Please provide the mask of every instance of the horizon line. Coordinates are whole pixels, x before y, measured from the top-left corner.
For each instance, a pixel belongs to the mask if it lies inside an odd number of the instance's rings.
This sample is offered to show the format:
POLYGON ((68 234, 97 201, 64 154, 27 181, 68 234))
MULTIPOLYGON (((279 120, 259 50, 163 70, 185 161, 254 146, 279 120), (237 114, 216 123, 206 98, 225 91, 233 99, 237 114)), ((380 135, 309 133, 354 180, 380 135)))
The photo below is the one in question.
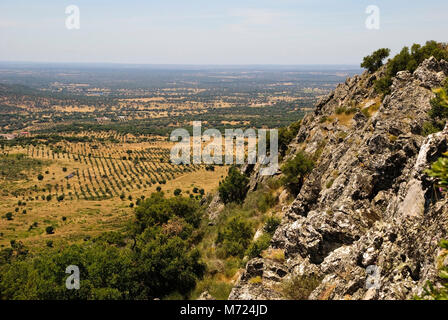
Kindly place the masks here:
POLYGON ((200 67, 238 67, 251 66, 255 67, 259 66, 288 67, 303 67, 324 66, 328 66, 349 67, 357 69, 363 69, 357 64, 332 63, 292 64, 263 63, 252 64, 238 63, 233 64, 227 63, 220 64, 212 63, 206 64, 196 63, 143 63, 121 62, 75 62, 63 61, 65 62, 58 61, 54 62, 48 61, 30 61, 0 60, 0 64, 36 64, 75 65, 113 65, 136 66, 177 66, 200 67))

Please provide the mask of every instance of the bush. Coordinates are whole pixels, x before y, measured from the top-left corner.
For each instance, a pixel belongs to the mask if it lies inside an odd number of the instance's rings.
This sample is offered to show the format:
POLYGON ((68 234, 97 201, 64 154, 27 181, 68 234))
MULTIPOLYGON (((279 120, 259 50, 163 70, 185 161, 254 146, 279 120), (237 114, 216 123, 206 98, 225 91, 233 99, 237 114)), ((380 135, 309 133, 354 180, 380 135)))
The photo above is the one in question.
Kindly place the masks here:
POLYGON ((369 72, 372 73, 376 72, 383 64, 384 59, 386 59, 390 54, 390 49, 382 48, 372 53, 372 55, 364 57, 362 64, 361 62, 361 67, 368 69, 369 72))
POLYGON ((182 192, 182 190, 178 188, 176 189, 175 189, 173 194, 175 195, 173 196, 179 196, 182 192))
POLYGON ((278 197, 269 192, 265 193, 263 193, 259 198, 258 202, 257 203, 257 207, 260 212, 264 213, 269 209, 275 206, 278 202, 278 197))
POLYGON ((202 278, 205 272, 205 266, 200 260, 200 252, 196 249, 191 249, 188 242, 177 237, 168 238, 162 234, 153 235, 153 231, 148 230, 149 239, 146 239, 146 234, 142 235, 145 240, 139 244, 137 259, 136 279, 138 279, 135 284, 138 290, 143 292, 142 297, 148 296, 152 298, 165 296, 176 291, 184 296, 196 286, 196 280, 202 278))
POLYGON ((436 97, 430 101, 431 106, 431 110, 429 112, 429 116, 430 116, 432 120, 436 121, 440 120, 444 120, 448 118, 448 94, 447 96, 448 88, 448 82, 445 88, 441 88, 436 94, 436 97))
MULTIPOLYGON (((436 162, 432 164, 431 169, 427 170, 426 172, 428 175, 437 179, 440 187, 444 188, 448 188, 448 157, 440 157, 436 162)), ((448 156, 448 152, 444 155, 448 156)))
POLYGON ((440 132, 444 128, 442 123, 440 123, 432 121, 428 121, 424 122, 421 132, 421 135, 426 136, 427 136, 434 133, 440 132))
POLYGON ((53 234, 54 232, 54 227, 50 226, 48 226, 47 228, 46 226, 46 230, 45 228, 47 234, 53 234))
POLYGON ((413 73, 423 61, 433 56, 438 60, 444 59, 448 61, 448 48, 446 44, 433 41, 429 41, 423 46, 415 43, 411 48, 405 47, 393 58, 388 61, 385 76, 375 81, 375 88, 378 93, 386 94, 390 94, 390 87, 392 83, 392 78, 395 77, 398 72, 406 70, 413 73))
POLYGON ((37 177, 39 181, 42 181, 44 177, 42 174, 39 174, 37 177))
POLYGON ((228 176, 220 184, 218 189, 221 200, 226 204, 231 202, 242 203, 247 194, 248 188, 249 179, 244 175, 240 173, 236 167, 232 167, 229 169, 228 176))
POLYGON ((171 198, 165 198, 163 192, 154 193, 140 204, 135 210, 136 220, 136 223, 141 231, 142 230, 148 227, 156 225, 161 225, 166 223, 175 216, 182 218, 189 224, 195 227, 195 228, 199 226, 202 215, 197 202, 191 199, 179 196, 171 198))
POLYGON ((196 300, 199 296, 199 295, 205 291, 208 291, 212 296, 218 300, 227 300, 230 293, 234 285, 225 281, 220 281, 210 277, 198 282, 198 283, 192 295, 189 299, 192 300, 196 300))
POLYGON ((393 82, 391 77, 389 76, 385 76, 379 79, 374 82, 374 88, 377 93, 381 93, 385 95, 389 94, 391 90, 390 88, 393 82))
POLYGON ((322 280, 316 276, 312 275, 307 276, 303 275, 304 276, 296 276, 289 280, 284 282, 282 290, 286 297, 291 300, 307 300, 310 294, 318 287, 322 280))
POLYGON ((266 233, 261 236, 255 241, 251 243, 249 247, 246 251, 246 255, 250 257, 248 258, 253 258, 261 255, 262 251, 267 249, 269 247, 271 239, 271 235, 266 233))
POLYGON ((269 216, 266 220, 265 227, 264 225, 264 230, 268 233, 272 235, 276 232, 275 231, 280 224, 281 223, 281 219, 275 216, 269 216))
POLYGON ((225 256, 237 256, 242 257, 244 253, 249 245, 253 236, 253 229, 251 223, 245 219, 239 216, 230 219, 226 224, 223 230, 218 233, 217 243, 222 243, 222 248, 224 252, 225 256))
POLYGON ((346 112, 346 110, 347 110, 345 106, 339 106, 341 107, 337 107, 335 111, 336 114, 339 115, 340 115, 346 112))
POLYGON ((10 221, 11 220, 13 219, 13 213, 12 212, 8 212, 5 214, 5 218, 10 221))
POLYGON ((293 195, 297 195, 300 189, 303 182, 304 177, 313 169, 314 163, 310 157, 303 152, 299 152, 295 157, 287 162, 281 169, 283 174, 284 174, 283 183, 286 187, 293 195))
MULTIPOLYGON (((1 276, 0 287, 0 297, 7 300, 14 299, 37 299, 48 300, 71 299, 82 300, 93 299, 150 300, 172 296, 176 292, 180 293, 176 297, 184 297, 195 288, 196 282, 204 276, 205 268, 193 237, 183 237, 187 234, 192 234, 192 227, 184 221, 195 221, 194 216, 199 213, 197 202, 177 197, 165 200, 162 193, 158 193, 152 198, 147 199, 141 203, 139 220, 130 223, 129 233, 113 232, 106 233, 90 241, 86 236, 84 245, 74 245, 56 250, 44 250, 38 255, 26 257, 27 252, 19 242, 11 241, 11 248, 8 252, 0 251, 1 276), (67 290, 65 286, 66 266, 76 264, 80 269, 84 283, 79 290, 67 290), (181 216, 168 223, 178 223, 181 228, 180 232, 166 232, 166 223, 154 223, 157 217, 149 218, 155 213, 159 214, 159 210, 168 216, 181 216), (127 239, 132 240, 128 246, 127 239), (143 229, 137 228, 144 225, 143 229)), ((50 226, 45 229, 48 234, 53 233, 54 227, 50 226)), ((49 241, 47 245, 53 244, 49 241)))
MULTIPOLYGON (((291 142, 297 135, 299 131, 301 123, 300 121, 292 123, 289 127, 285 127, 279 128, 278 133, 278 149, 280 154, 283 155, 285 154, 288 148, 288 146, 291 142)), ((269 150, 270 145, 267 145, 267 150, 269 150)), ((267 138, 267 142, 271 140, 267 138)))

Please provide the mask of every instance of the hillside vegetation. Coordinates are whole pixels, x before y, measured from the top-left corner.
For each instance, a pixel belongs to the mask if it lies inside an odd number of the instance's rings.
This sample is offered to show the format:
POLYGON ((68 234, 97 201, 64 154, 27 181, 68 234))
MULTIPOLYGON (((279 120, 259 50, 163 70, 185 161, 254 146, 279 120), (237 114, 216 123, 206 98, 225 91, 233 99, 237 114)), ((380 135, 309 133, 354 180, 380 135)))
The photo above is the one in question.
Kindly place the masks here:
MULTIPOLYGON (((448 70, 447 45, 431 41, 423 45, 412 45, 385 63, 390 51, 382 48, 365 58, 362 65, 367 69, 362 75, 349 79, 317 103, 315 111, 302 120, 279 130, 280 170, 272 177, 259 176, 259 166, 231 167, 219 183, 218 190, 203 197, 201 193, 187 197, 179 187, 169 197, 159 185, 150 195, 133 198, 133 219, 121 230, 103 233, 77 244, 47 242, 47 246, 36 252, 31 251, 20 241, 13 240, 0 251, 0 299, 182 299, 212 298, 221 299, 401 299, 446 299, 448 210, 447 114, 448 70), (76 264, 81 270, 81 290, 67 290, 65 267, 76 264), (366 269, 370 266, 378 267, 381 287, 366 288, 366 269)), ((134 161, 136 152, 129 152, 125 161, 134 161)), ((48 235, 55 231, 47 228, 48 235)))
MULTIPOLYGON (((366 70, 363 74, 348 79, 316 104, 315 112, 304 118, 284 157, 285 161, 278 178, 293 193, 294 201, 277 212, 282 218, 264 252, 276 253, 270 255, 262 254, 250 259, 230 294, 228 299, 292 299, 339 300, 414 299, 446 299, 447 271, 448 203, 447 173, 448 129, 447 105, 448 49, 447 44, 430 41, 423 45, 414 44, 409 50, 408 46, 386 62, 390 49, 380 49, 364 59, 362 65, 366 70), (367 270, 373 268, 377 271, 371 276, 367 270), (379 285, 368 286, 368 280, 379 285), (297 160, 300 166, 290 167, 297 160)), ((251 174, 250 184, 262 188, 266 182, 259 177, 256 168, 251 174)))

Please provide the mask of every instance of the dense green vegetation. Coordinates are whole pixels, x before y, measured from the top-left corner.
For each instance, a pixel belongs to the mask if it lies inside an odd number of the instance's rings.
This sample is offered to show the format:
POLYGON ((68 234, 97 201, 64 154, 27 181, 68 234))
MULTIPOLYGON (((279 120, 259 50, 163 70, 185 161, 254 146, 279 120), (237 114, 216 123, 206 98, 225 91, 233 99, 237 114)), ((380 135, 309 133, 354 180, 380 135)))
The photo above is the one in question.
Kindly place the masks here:
MULTIPOLYGON (((285 155, 286 152, 288 148, 288 146, 291 142, 297 135, 299 131, 301 123, 301 121, 298 121, 291 124, 287 127, 282 127, 278 129, 278 148, 280 155, 285 155)), ((269 148, 269 146, 266 147, 269 148)))
POLYGON ((217 238, 217 243, 222 245, 222 249, 226 257, 231 256, 237 256, 242 258, 254 235, 253 228, 248 220, 243 218, 242 216, 236 216, 229 219, 225 225, 222 231, 219 232, 217 238))
MULTIPOLYGON (((433 56, 438 60, 444 59, 448 61, 448 48, 447 44, 441 43, 434 41, 428 41, 425 45, 413 44, 409 50, 409 47, 404 47, 401 52, 387 62, 387 64, 384 76, 376 80, 375 85, 376 91, 385 95, 390 93, 390 87, 392 84, 392 78, 395 77, 398 72, 406 70, 413 73, 423 61, 433 56)), ((369 62, 372 58, 370 57, 376 56, 378 62, 378 57, 385 56, 375 53, 371 56, 366 58, 369 62)), ((376 66, 379 64, 371 63, 367 65, 376 66)))
POLYGON ((366 69, 370 72, 372 73, 376 72, 379 68, 383 66, 383 62, 390 54, 390 49, 384 48, 382 48, 372 53, 372 55, 367 56, 363 58, 363 61, 360 66, 366 69))
POLYGON ((438 185, 442 188, 447 188, 448 186, 448 153, 446 153, 444 157, 439 158, 436 162, 432 164, 431 168, 426 171, 428 175, 437 179, 438 183, 438 185))
POLYGON ((424 123, 422 130, 422 135, 426 136, 430 134, 438 132, 444 129, 446 122, 448 119, 448 79, 447 79, 443 88, 441 88, 435 92, 436 97, 430 101, 431 105, 431 110, 429 111, 430 121, 424 123))
POLYGON ((284 164, 281 169, 284 175, 283 182, 285 186, 291 193, 295 195, 299 192, 304 180, 305 176, 313 169, 314 163, 312 159, 308 155, 303 152, 299 152, 295 157, 291 159, 284 164))
POLYGON ((220 182, 219 189, 219 193, 221 200, 225 203, 235 202, 238 203, 242 203, 248 191, 248 187, 249 179, 239 171, 236 167, 230 167, 228 175, 223 181, 220 182))
POLYGON ((263 255, 263 251, 269 247, 272 236, 280 223, 280 219, 272 214, 278 202, 278 198, 275 194, 277 189, 281 187, 278 178, 272 178, 265 183, 259 185, 257 191, 249 193, 241 203, 231 202, 226 205, 213 225, 204 227, 204 237, 198 246, 203 254, 207 267, 207 273, 203 280, 199 281, 191 297, 194 298, 207 289, 215 298, 226 299, 233 285, 227 279, 233 278, 239 269, 244 267, 248 259, 263 255), (259 236, 254 240, 255 232, 259 236))
POLYGON ((168 199, 161 193, 156 193, 136 207, 136 218, 125 233, 111 233, 103 235, 86 243, 54 249, 50 246, 38 255, 30 255, 20 243, 12 241, 11 248, 0 250, 0 299, 151 299, 163 297, 175 293, 185 296, 195 287, 196 281, 204 275, 205 267, 198 250, 194 248, 199 239, 198 228, 201 217, 201 211, 196 201, 186 198, 176 197, 168 199), (65 286, 66 275, 65 270, 68 265, 77 265, 81 273, 81 290, 67 290, 65 286))
MULTIPOLYGON (((84 239, 84 243, 70 245, 49 240, 46 247, 36 252, 30 252, 18 241, 11 241, 10 247, 0 250, 0 299, 174 299, 195 298, 206 289, 218 299, 226 299, 233 284, 216 276, 220 274, 231 279, 248 259, 261 255, 269 246, 271 238, 280 222, 269 210, 279 202, 273 191, 280 187, 278 182, 267 183, 246 197, 248 179, 234 167, 224 181, 230 193, 229 198, 236 200, 228 202, 216 225, 209 225, 208 220, 203 218, 204 207, 200 206, 199 201, 179 195, 168 198, 160 191, 136 202, 135 217, 124 231, 104 233, 94 239, 84 239), (65 284, 68 275, 64 269, 71 264, 79 267, 81 276, 81 288, 77 290, 67 290, 65 284), (261 228, 262 234, 254 241, 255 231, 261 228)), ((48 226, 46 233, 53 233, 55 228, 48 226)))

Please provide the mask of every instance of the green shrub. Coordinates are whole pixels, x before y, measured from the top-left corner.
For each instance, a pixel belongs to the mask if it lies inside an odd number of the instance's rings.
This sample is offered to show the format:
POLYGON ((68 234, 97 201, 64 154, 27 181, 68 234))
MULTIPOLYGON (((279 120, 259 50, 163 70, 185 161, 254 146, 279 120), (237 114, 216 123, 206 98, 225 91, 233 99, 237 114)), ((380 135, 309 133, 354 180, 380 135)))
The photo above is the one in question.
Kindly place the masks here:
POLYGON ((362 64, 361 62, 361 67, 368 69, 369 72, 372 73, 376 72, 383 64, 383 62, 390 54, 390 49, 382 48, 372 53, 372 55, 364 57, 362 64))
POLYGON ((349 109, 348 107, 345 111, 345 114, 348 115, 354 114, 360 109, 356 107, 351 107, 349 109))
POLYGON ((326 122, 330 119, 326 116, 324 116, 319 120, 319 124, 320 122, 321 124, 326 122))
POLYGON ((283 174, 284 174, 283 183, 286 187, 293 195, 297 195, 303 182, 305 176, 313 170, 314 163, 310 157, 303 152, 299 152, 295 157, 287 162, 281 169, 283 174))
POLYGON ((321 282, 320 278, 314 275, 304 276, 297 276, 284 282, 282 287, 284 295, 291 300, 307 300, 310 294, 318 287, 321 282))
POLYGON ((448 85, 446 88, 442 88, 436 93, 436 97, 430 101, 431 106, 431 110, 429 111, 429 115, 433 121, 448 119, 448 97, 447 99, 448 85))
POLYGON ((265 250, 269 247, 271 239, 271 235, 267 233, 265 233, 256 240, 256 241, 252 242, 246 251, 246 255, 250 257, 248 258, 253 258, 259 256, 263 250, 265 250))
MULTIPOLYGON (((278 149, 280 154, 283 155, 285 154, 288 148, 288 146, 291 142, 297 135, 300 129, 301 123, 300 121, 292 123, 289 127, 285 127, 279 128, 278 133, 278 149)), ((267 150, 269 150, 269 145, 267 145, 267 150)), ((269 139, 266 141, 270 141, 269 139)))
POLYGON ((220 184, 218 189, 221 200, 226 204, 231 202, 242 203, 247 194, 248 188, 249 179, 244 175, 235 167, 231 167, 229 170, 228 175, 220 184))
POLYGON ((361 110, 361 112, 365 117, 369 118, 370 116, 369 108, 365 108, 361 110))
POLYGON ((222 244, 222 248, 225 256, 237 256, 242 257, 244 254, 250 243, 254 233, 251 223, 246 219, 240 216, 236 216, 231 218, 226 224, 223 230, 218 232, 217 243, 222 244))
POLYGON ((162 192, 158 192, 152 194, 142 202, 135 210, 136 224, 140 230, 156 225, 161 225, 167 223, 172 218, 176 216, 185 220, 189 224, 195 227, 198 227, 203 213, 199 210, 199 206, 197 202, 189 198, 178 196, 171 198, 166 198, 162 192))
MULTIPOLYGON (((444 188, 448 187, 448 157, 440 157, 436 162, 432 164, 431 169, 427 170, 426 172, 428 175, 437 179, 439 184, 442 188, 444 188)), ((444 155, 448 156, 448 152, 444 155)))
POLYGON ((271 192, 266 192, 268 193, 263 193, 259 198, 257 202, 257 207, 260 212, 264 213, 269 209, 275 206, 278 202, 278 197, 273 195, 271 192))
POLYGON ((432 121, 427 121, 425 122, 424 123, 421 131, 421 135, 426 136, 427 136, 434 133, 440 132, 444 127, 443 128, 443 123, 440 123, 432 121))
POLYGON ((47 228, 46 226, 46 230, 45 228, 47 234, 53 234, 54 232, 54 227, 52 226, 48 226, 47 228))
POLYGON ((199 295, 205 291, 209 292, 211 296, 218 300, 227 300, 230 293, 234 285, 231 283, 222 281, 209 277, 201 281, 199 281, 195 289, 190 298, 190 299, 195 300, 199 297, 199 295))
POLYGON ((272 235, 274 234, 277 228, 280 224, 281 223, 281 219, 275 216, 269 216, 266 220, 265 227, 264 225, 264 230, 268 233, 272 235))
POLYGON ((377 93, 381 93, 385 95, 390 94, 391 90, 390 88, 393 82, 391 77, 387 75, 381 78, 380 78, 374 82, 374 88, 377 93))
POLYGON ((433 56, 438 60, 444 59, 448 61, 448 48, 446 44, 433 41, 429 41, 423 46, 415 43, 411 48, 405 47, 393 58, 388 61, 386 71, 384 76, 375 82, 375 88, 378 93, 389 94, 390 92, 390 87, 392 83, 392 78, 395 77, 398 72, 406 70, 413 73, 423 61, 433 56))
POLYGON ((345 106, 339 106, 341 107, 337 107, 335 111, 336 114, 339 115, 345 113, 347 109, 345 106))
MULTIPOLYGON (((114 232, 106 233, 90 241, 86 236, 82 245, 74 245, 57 250, 47 249, 37 255, 27 256, 27 252, 19 242, 11 241, 11 247, 8 251, 0 250, 0 299, 36 299, 49 300, 70 299, 83 300, 92 299, 151 300, 155 298, 174 297, 177 291, 177 297, 185 297, 195 288, 196 282, 202 278, 205 272, 205 264, 201 262, 200 252, 196 249, 194 239, 185 237, 184 229, 191 229, 185 233, 192 234, 192 227, 185 220, 195 222, 194 215, 199 213, 196 202, 177 197, 165 200, 160 192, 153 199, 149 198, 142 202, 139 214, 141 219, 131 223, 128 233, 114 232), (65 286, 66 267, 73 264, 78 266, 84 279, 79 290, 67 290, 65 286), (180 225, 180 232, 166 232, 177 226, 169 226, 170 223, 180 225), (147 216, 158 213, 159 208, 162 214, 151 219, 147 216), (166 217, 175 217, 166 223, 162 222, 166 217), (147 223, 144 229, 138 228, 147 223), (128 247, 126 239, 131 240, 128 247)), ((54 227, 50 226, 45 229, 48 234, 53 233, 54 227)), ((49 240, 46 245, 53 245, 49 240)))

